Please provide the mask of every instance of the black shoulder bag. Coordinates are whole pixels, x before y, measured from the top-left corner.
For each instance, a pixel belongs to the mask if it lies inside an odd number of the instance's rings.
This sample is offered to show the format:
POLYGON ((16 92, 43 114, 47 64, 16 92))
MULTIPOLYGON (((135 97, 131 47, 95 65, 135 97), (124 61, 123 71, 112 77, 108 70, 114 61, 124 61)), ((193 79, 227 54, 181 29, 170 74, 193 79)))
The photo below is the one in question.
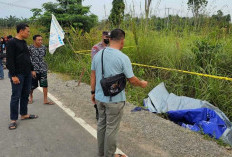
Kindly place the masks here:
POLYGON ((110 96, 110 101, 112 101, 112 97, 118 94, 123 90, 124 90, 124 89, 126 85, 126 78, 124 74, 125 73, 118 74, 114 76, 105 78, 104 75, 103 60, 103 56, 105 49, 104 49, 102 53, 101 61, 102 63, 102 80, 100 81, 101 87, 102 85, 103 92, 105 96, 110 96))

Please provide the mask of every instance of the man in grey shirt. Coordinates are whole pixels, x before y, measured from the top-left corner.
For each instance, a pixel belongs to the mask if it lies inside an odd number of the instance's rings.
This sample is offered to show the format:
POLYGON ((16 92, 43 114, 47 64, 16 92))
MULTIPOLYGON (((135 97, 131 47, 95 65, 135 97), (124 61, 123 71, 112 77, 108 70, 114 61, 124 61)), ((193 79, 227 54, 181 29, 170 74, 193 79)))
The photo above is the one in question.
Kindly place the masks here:
MULTIPOLYGON (((97 107, 99 111, 99 116, 97 133, 98 145, 98 153, 99 157, 123 157, 126 155, 115 154, 116 148, 116 140, 119 127, 123 112, 123 109, 125 105, 126 98, 125 94, 125 90, 124 90, 115 96, 111 97, 104 95, 102 88, 100 84, 100 80, 102 79, 102 65, 101 59, 103 50, 100 50, 95 56, 92 62, 91 70, 91 87, 92 101, 94 104, 97 103, 97 107)), ((147 81, 141 81, 136 77, 134 76, 131 63, 129 57, 124 54, 120 51, 124 47, 125 32, 120 29, 114 29, 110 34, 110 46, 104 49, 104 58, 103 56, 104 61, 103 65, 104 69, 104 74, 105 78, 119 74, 124 73, 126 77, 132 85, 139 86, 143 88, 147 87, 147 81)))
POLYGON ((53 102, 49 102, 48 99, 47 95, 48 91, 47 71, 47 65, 44 60, 43 58, 45 57, 46 53, 46 48, 43 44, 43 39, 41 35, 34 35, 33 38, 34 43, 28 47, 31 57, 32 64, 36 73, 36 78, 33 78, 32 81, 31 91, 30 93, 29 104, 32 104, 33 102, 33 90, 37 88, 38 86, 38 82, 40 83, 40 87, 44 88, 43 89, 44 97, 44 104, 51 105, 55 104, 53 102))

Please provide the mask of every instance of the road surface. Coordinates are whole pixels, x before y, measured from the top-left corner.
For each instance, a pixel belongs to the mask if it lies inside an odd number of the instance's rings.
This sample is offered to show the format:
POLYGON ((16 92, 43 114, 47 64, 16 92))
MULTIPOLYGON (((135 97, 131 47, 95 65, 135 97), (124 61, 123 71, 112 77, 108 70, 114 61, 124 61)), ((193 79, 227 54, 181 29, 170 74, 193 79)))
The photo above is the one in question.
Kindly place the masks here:
POLYGON ((10 115, 9 109, 9 105, 11 93, 11 87, 9 79, 6 77, 8 72, 5 69, 5 79, 0 81, 0 147, 0 157, 44 157, 92 157, 96 156, 97 152, 97 143, 96 139, 92 136, 61 109, 56 105, 43 105, 43 94, 37 90, 35 91, 34 96, 34 103, 28 105, 28 114, 34 114, 39 115, 39 119, 29 120, 18 120, 17 122, 18 126, 16 130, 9 130, 8 125, 10 121, 9 115, 10 115))

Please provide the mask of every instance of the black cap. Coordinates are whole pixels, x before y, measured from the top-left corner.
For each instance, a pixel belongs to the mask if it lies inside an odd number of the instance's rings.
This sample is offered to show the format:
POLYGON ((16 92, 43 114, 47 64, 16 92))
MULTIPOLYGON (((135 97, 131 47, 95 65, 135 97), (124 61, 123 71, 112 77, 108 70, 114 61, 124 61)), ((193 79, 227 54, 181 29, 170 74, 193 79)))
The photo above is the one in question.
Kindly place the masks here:
POLYGON ((109 36, 109 32, 108 31, 104 31, 103 30, 102 35, 107 36, 109 36))

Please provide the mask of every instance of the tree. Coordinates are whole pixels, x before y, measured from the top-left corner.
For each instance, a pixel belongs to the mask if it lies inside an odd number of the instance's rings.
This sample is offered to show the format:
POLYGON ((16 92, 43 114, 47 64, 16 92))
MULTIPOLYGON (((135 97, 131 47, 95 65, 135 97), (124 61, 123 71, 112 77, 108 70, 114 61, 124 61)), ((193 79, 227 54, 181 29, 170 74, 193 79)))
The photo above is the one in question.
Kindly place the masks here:
POLYGON ((33 16, 29 19, 33 21, 34 20, 40 16, 41 16, 42 9, 35 8, 30 10, 33 14, 33 16))
POLYGON ((217 14, 219 17, 223 17, 224 14, 223 13, 220 9, 219 11, 218 9, 217 14))
MULTIPOLYGON (((201 20, 200 19, 200 13, 201 9, 205 8, 207 6, 208 2, 208 0, 188 0, 188 8, 191 9, 194 17, 194 22, 193 24, 195 25, 195 29, 199 28, 201 20)), ((201 17, 203 17, 202 15, 201 17)))
POLYGON ((146 20, 148 18, 150 10, 150 7, 152 0, 145 0, 145 12, 146 20))
POLYGON ((187 2, 189 9, 191 9, 194 17, 198 18, 199 17, 199 13, 201 8, 205 8, 207 5, 208 4, 208 0, 188 0, 188 4, 187 2))
POLYGON ((123 0, 113 0, 112 5, 113 6, 111 12, 110 16, 109 17, 109 21, 110 21, 112 26, 117 27, 119 28, 121 23, 122 23, 124 16, 125 4, 123 0))
POLYGON ((66 27, 73 27, 77 29, 81 29, 88 32, 95 25, 97 21, 97 16, 93 14, 90 14, 90 7, 88 6, 82 6, 82 0, 56 0, 59 2, 57 3, 51 3, 53 2, 44 3, 43 6, 44 14, 38 16, 38 10, 34 9, 33 15, 37 16, 36 18, 42 25, 47 26, 47 30, 48 32, 51 20, 51 14, 54 14, 61 25, 61 26, 66 27))
POLYGON ((29 21, 29 20, 25 18, 21 18, 21 19, 16 17, 16 16, 9 15, 11 16, 4 18, 0 18, 0 27, 1 27, 5 28, 10 27, 8 28, 13 27, 20 23, 28 23, 29 21))
POLYGON ((231 17, 230 14, 224 16, 224 13, 220 10, 218 10, 216 15, 212 15, 212 20, 214 25, 218 25, 220 28, 223 27, 227 27, 229 26, 231 21, 231 17))

